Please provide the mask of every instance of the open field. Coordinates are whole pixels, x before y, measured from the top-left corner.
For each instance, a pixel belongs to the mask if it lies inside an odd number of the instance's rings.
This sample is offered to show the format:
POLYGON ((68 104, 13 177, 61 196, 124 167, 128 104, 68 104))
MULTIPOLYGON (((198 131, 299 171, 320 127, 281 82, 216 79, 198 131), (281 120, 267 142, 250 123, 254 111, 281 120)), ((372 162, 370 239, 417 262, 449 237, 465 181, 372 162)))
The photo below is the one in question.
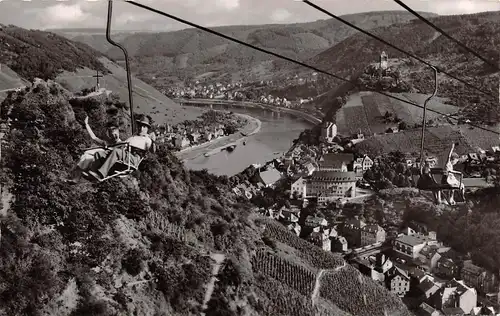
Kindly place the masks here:
MULTIPOLYGON (((360 92, 349 96, 345 105, 336 113, 336 121, 339 133, 346 135, 356 133, 360 131, 366 135, 382 134, 390 127, 397 126, 396 122, 385 122, 383 115, 388 112, 405 122, 409 126, 413 126, 421 123, 423 110, 420 108, 376 93, 368 92, 360 92)), ((430 101, 427 109, 439 111, 445 114, 449 114, 457 112, 457 108, 451 105, 444 104, 445 99, 437 98, 430 101)), ((428 95, 409 93, 392 94, 397 97, 419 104, 423 104, 428 95)), ((427 115, 428 120, 440 121, 441 115, 429 111, 427 115)))
POLYGON ((0 91, 6 91, 4 90, 14 89, 25 86, 27 83, 22 78, 18 76, 18 74, 10 69, 10 68, 3 64, 1 64, 0 67, 0 91))
MULTIPOLYGON (((491 147, 500 145, 499 136, 495 134, 473 127, 466 125, 461 125, 459 128, 461 133, 470 141, 470 143, 481 148, 485 150, 491 147)), ((499 126, 495 127, 486 127, 490 130, 500 132, 499 126)))

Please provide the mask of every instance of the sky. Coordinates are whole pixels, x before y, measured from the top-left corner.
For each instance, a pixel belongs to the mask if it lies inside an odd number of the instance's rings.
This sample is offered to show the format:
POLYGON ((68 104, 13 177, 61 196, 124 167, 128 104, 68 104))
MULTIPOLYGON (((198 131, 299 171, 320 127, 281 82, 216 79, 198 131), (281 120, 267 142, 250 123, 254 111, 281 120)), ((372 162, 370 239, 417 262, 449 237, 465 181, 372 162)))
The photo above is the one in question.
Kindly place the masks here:
MULTIPOLYGON (((292 0, 136 0, 140 3, 205 26, 281 23, 307 22, 329 18, 300 1, 292 0)), ((25 28, 40 29, 63 28, 105 28, 107 13, 108 0, 0 0, 0 23, 5 25, 12 24, 25 28)), ((113 30, 169 31, 186 28, 185 25, 121 1, 115 0, 113 7, 113 30)), ((487 11, 500 11, 500 0, 404 0, 404 2, 415 10, 436 13, 440 15, 465 14, 487 11)), ((316 4, 336 14, 348 14, 371 11, 396 10, 404 10, 398 4, 391 0, 311 0, 316 4)))

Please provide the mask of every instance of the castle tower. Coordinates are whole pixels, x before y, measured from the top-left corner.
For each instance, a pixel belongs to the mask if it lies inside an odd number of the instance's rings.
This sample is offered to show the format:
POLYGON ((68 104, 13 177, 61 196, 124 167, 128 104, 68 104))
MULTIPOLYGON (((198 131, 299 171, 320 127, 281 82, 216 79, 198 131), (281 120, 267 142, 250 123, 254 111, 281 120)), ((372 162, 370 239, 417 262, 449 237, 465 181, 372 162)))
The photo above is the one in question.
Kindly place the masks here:
POLYGON ((385 51, 383 51, 380 56, 380 69, 385 70, 388 68, 388 57, 385 51))

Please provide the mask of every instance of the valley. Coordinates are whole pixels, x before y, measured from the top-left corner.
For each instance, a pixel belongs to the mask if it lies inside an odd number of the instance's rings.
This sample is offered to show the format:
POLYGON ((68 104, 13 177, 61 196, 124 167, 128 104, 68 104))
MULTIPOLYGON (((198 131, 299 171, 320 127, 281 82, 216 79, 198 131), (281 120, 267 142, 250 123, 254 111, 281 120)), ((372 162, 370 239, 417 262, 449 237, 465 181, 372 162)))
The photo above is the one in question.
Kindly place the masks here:
MULTIPOLYGON (((439 73, 437 95, 428 104, 424 147, 425 169, 419 158, 423 113, 420 106, 435 88, 431 70, 332 19, 305 23, 214 27, 217 31, 332 72, 356 83, 347 83, 264 55, 194 29, 157 33, 134 31, 118 32, 113 36, 128 49, 131 57, 134 118, 130 116, 127 81, 121 51, 107 45, 102 29, 55 29, 49 32, 2 25, 0 29, 1 162, 0 183, 5 201, 0 217, 0 315, 217 315, 317 316, 322 315, 412 316, 424 312, 430 314, 481 315, 500 310, 498 272, 500 164, 498 101, 439 73), (138 119, 144 143, 143 151, 112 149, 104 163, 92 155, 91 171, 118 157, 131 172, 99 183, 89 178, 68 181, 98 137, 105 137, 117 122, 122 137, 138 119), (452 173, 460 185, 450 184, 452 173), (132 167, 130 157, 141 159, 132 167)), ((499 72, 479 63, 406 11, 381 11, 342 16, 348 20, 383 37, 497 96, 499 72)), ((441 16, 430 12, 422 14, 490 59, 500 61, 499 11, 465 15, 441 16)))

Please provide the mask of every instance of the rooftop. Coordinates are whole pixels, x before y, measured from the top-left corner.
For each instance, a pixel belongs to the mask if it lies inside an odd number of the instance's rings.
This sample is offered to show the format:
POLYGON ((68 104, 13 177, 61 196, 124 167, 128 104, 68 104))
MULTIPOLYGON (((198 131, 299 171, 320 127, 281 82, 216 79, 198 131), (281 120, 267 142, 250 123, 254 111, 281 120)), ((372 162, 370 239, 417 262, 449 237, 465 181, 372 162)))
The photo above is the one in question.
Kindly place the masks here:
POLYGON ((448 316, 465 315, 465 314, 462 309, 458 307, 453 307, 455 308, 443 308, 442 311, 444 315, 448 316))
POLYGON ((408 272, 401 268, 396 265, 394 265, 391 269, 394 273, 393 272, 392 276, 399 275, 403 276, 404 278, 409 280, 409 277, 408 272))
POLYGON ((438 285, 434 282, 428 278, 423 281, 423 282, 418 285, 419 289, 425 293, 435 287, 438 288, 439 288, 439 285, 438 285))
POLYGON ((478 275, 484 272, 485 270, 482 268, 473 264, 471 260, 466 260, 465 262, 464 260, 463 270, 465 270, 470 273, 478 275))
POLYGON ((279 171, 275 169, 270 169, 266 171, 260 173, 260 176, 265 185, 271 185, 281 179, 281 175, 279 171))
POLYGON ((344 227, 350 227, 354 228, 359 229, 366 226, 366 225, 362 220, 356 219, 351 219, 344 222, 344 227))
POLYGON ((306 219, 306 224, 313 225, 321 225, 325 220, 324 218, 315 216, 313 215, 308 215, 306 219))
POLYGON ((396 241, 402 243, 406 245, 412 246, 416 246, 422 244, 431 240, 430 238, 422 235, 402 235, 397 238, 396 241))
POLYGON ((433 315, 431 314, 437 310, 426 303, 425 302, 420 305, 420 308, 430 315, 433 315))
POLYGON ((374 224, 376 225, 367 225, 362 228, 363 231, 367 232, 374 233, 381 230, 385 230, 383 228, 378 225, 374 224))
POLYGON ((316 181, 322 181, 343 182, 355 182, 356 180, 356 173, 354 172, 350 172, 328 171, 314 171, 311 176, 310 179, 316 181))

